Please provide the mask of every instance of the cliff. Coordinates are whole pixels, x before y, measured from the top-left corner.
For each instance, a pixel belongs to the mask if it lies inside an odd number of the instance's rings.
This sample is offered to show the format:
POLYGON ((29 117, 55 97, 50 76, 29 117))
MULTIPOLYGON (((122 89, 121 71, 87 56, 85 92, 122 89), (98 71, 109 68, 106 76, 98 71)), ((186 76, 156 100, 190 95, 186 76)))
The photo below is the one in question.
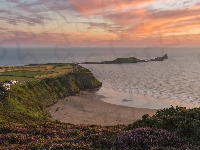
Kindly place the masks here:
POLYGON ((51 77, 43 79, 31 81, 30 82, 18 84, 13 86, 10 91, 7 91, 5 96, 1 99, 2 109, 0 115, 0 121, 7 120, 12 120, 12 122, 27 123, 34 123, 41 120, 48 120, 49 113, 48 115, 47 107, 57 102, 57 100, 70 95, 74 95, 81 90, 88 89, 92 89, 100 87, 103 84, 97 80, 89 70, 75 64, 76 69, 75 71, 55 77, 51 77))

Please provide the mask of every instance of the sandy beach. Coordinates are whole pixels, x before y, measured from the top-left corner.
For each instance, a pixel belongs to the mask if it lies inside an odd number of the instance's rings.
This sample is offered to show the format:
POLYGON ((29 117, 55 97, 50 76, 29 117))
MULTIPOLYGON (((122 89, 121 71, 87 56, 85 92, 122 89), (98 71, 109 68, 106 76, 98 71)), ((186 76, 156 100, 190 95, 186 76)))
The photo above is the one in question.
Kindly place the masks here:
POLYGON ((157 109, 139 108, 129 107, 111 104, 104 102, 100 100, 103 96, 104 95, 98 95, 93 91, 81 91, 78 95, 74 96, 67 97, 61 100, 60 100, 55 104, 49 108, 49 111, 53 120, 57 120, 68 123, 77 124, 99 125, 106 125, 110 126, 111 125, 124 124, 126 125, 131 123, 139 119, 145 114, 149 114, 150 116, 156 113, 157 109))
POLYGON ((198 105, 195 105, 183 103, 179 103, 174 101, 166 101, 154 99, 146 97, 142 97, 136 94, 124 93, 105 88, 104 86, 99 89, 86 91, 82 91, 75 96, 70 96, 58 101, 58 102, 49 108, 49 111, 53 120, 57 120, 68 123, 77 124, 107 125, 129 124, 139 119, 141 119, 144 114, 148 114, 151 116, 155 114, 157 110, 174 106, 174 107, 178 106, 190 108, 198 107, 198 105))

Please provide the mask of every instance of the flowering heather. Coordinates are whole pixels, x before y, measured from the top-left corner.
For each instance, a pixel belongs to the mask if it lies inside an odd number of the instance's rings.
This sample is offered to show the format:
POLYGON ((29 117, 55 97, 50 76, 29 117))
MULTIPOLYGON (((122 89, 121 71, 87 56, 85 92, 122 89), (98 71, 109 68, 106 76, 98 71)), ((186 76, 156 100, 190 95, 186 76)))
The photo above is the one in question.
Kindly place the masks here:
POLYGON ((161 129, 143 128, 139 128, 130 132, 124 133, 118 136, 115 142, 114 143, 114 149, 125 150, 148 150, 153 147, 171 147, 182 150, 190 150, 193 146, 184 140, 179 137, 175 132, 171 132, 161 129))
POLYGON ((176 132, 182 137, 195 144, 200 145, 200 119, 200 108, 187 109, 184 107, 175 107, 171 106, 173 107, 162 109, 163 110, 158 110, 156 114, 151 117, 148 115, 143 115, 142 119, 135 122, 134 123, 127 126, 127 130, 132 130, 134 129, 144 127, 142 128, 148 127, 160 129, 164 129, 172 132, 176 132))
POLYGON ((18 149, 22 150, 33 149, 52 149, 50 150, 64 149, 68 150, 75 149, 101 149, 105 150, 114 149, 120 150, 127 149, 131 149, 138 150, 136 149, 144 150, 149 149, 153 147, 173 147, 176 149, 190 149, 195 150, 200 148, 195 148, 190 144, 179 136, 174 132, 167 131, 163 129, 141 128, 135 129, 130 131, 126 131, 126 126, 121 125, 119 126, 113 126, 105 127, 107 126, 77 125, 73 125, 65 123, 55 122, 46 122, 41 124, 29 125, 9 123, 0 123, 0 149, 4 150, 10 149, 14 150, 18 149))
POLYGON ((0 149, 6 149, 4 150, 11 149, 13 150, 18 149, 22 150, 33 149, 49 149, 53 150, 62 149, 101 149, 108 149, 112 148, 112 141, 116 138, 117 134, 123 133, 125 126, 116 126, 106 127, 100 126, 78 125, 72 125, 64 123, 52 122, 46 122, 46 123, 35 125, 8 124, 0 123, 0 149))

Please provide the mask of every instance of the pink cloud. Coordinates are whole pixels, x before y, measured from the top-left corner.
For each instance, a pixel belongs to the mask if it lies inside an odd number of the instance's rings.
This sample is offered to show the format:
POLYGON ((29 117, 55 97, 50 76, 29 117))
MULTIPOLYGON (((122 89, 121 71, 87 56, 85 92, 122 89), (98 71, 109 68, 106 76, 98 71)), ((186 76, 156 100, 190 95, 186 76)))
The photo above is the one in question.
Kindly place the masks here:
POLYGON ((81 14, 85 16, 91 16, 96 14, 94 13, 104 13, 108 11, 111 11, 115 9, 121 9, 132 6, 142 4, 149 2, 156 1, 154 0, 107 0, 109 1, 96 0, 90 1, 92 0, 83 0, 85 1, 79 0, 71 0, 71 3, 70 8, 75 11, 76 11, 81 14))
POLYGON ((133 22, 137 20, 137 19, 142 17, 145 16, 146 12, 146 10, 144 9, 138 9, 140 10, 135 9, 134 11, 134 9, 132 10, 125 11, 119 12, 114 12, 107 15, 106 18, 107 18, 116 24, 124 26, 130 25, 133 22))
POLYGON ((162 10, 157 10, 147 11, 145 15, 141 17, 137 24, 133 24, 135 25, 130 25, 127 31, 128 32, 134 34, 144 34, 142 35, 154 34, 160 32, 160 34, 174 34, 178 32, 184 32, 191 29, 198 28, 200 25, 199 19, 200 17, 198 14, 200 13, 200 9, 199 5, 197 5, 194 7, 189 9, 187 8, 183 9, 171 10, 166 10, 160 11, 162 10))

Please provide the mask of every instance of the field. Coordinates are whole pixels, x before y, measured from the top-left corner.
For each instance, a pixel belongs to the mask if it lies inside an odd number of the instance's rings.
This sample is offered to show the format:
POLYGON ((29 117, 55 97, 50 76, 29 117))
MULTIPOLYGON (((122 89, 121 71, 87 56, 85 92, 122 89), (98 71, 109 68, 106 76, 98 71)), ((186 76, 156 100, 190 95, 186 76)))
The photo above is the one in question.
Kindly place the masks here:
POLYGON ((0 67, 0 82, 3 82, 7 80, 9 81, 14 79, 19 81, 23 81, 40 79, 45 78, 58 76, 71 72, 75 69, 72 65, 68 64, 41 64, 43 65, 38 65, 20 66, 14 66, 4 67, 0 67))

